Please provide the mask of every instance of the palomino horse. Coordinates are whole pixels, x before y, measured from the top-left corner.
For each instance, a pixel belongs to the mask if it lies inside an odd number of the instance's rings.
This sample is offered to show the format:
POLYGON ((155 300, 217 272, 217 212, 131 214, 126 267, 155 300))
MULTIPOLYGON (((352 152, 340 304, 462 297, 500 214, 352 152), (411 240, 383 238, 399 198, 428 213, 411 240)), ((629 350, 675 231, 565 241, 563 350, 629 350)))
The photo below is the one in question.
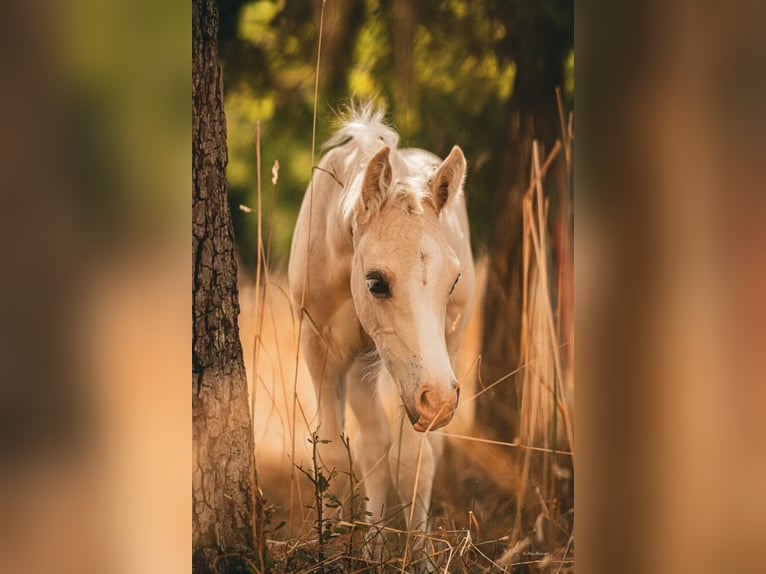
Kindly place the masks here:
MULTIPOLYGON (((295 309, 308 315, 302 327, 301 348, 314 383, 318 402, 318 426, 320 439, 332 441, 320 449, 321 464, 328 470, 348 470, 347 454, 339 437, 344 433, 346 400, 359 422, 359 434, 351 451, 359 465, 367 499, 367 510, 374 521, 385 517, 387 492, 396 484, 401 502, 408 507, 417 493, 414 508, 406 512, 410 529, 425 528, 434 472, 442 449, 440 437, 428 434, 421 454, 420 435, 448 424, 457 406, 459 390, 452 363, 472 311, 475 280, 466 209, 462 189, 467 165, 462 151, 456 145, 443 162, 432 153, 418 149, 397 149, 398 135, 382 122, 383 114, 368 107, 354 112, 324 147, 329 150, 319 162, 302 204, 293 238, 289 266, 290 289, 295 309), (392 445, 388 420, 376 389, 383 367, 396 385, 408 420, 401 440, 392 445)), ((334 488, 343 489, 346 479, 336 478, 334 488)))

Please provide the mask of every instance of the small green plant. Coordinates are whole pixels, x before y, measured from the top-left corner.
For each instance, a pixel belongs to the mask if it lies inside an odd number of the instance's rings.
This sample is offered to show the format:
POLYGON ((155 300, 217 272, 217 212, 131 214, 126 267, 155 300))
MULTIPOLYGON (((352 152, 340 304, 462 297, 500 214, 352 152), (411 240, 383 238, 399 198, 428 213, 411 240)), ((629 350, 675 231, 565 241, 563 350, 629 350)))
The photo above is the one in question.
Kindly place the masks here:
POLYGON ((317 561, 320 565, 324 560, 325 543, 333 537, 332 520, 324 517, 324 507, 336 509, 340 507, 341 503, 335 495, 329 491, 331 481, 338 474, 336 469, 331 469, 327 475, 318 460, 318 445, 323 444, 330 444, 330 440, 319 438, 318 429, 315 429, 307 440, 312 446, 312 469, 306 470, 301 464, 296 468, 305 475, 313 486, 314 500, 313 506, 316 510, 317 516, 315 528, 317 536, 317 561))
POLYGON ((307 440, 312 446, 311 468, 307 469, 300 465, 295 466, 309 481, 313 488, 313 503, 307 507, 316 510, 316 519, 314 527, 317 543, 316 559, 321 571, 321 565, 324 561, 327 542, 345 535, 349 538, 344 552, 349 559, 355 556, 355 530, 357 522, 367 518, 371 513, 363 509, 365 503, 368 499, 357 494, 357 480, 352 468, 352 459, 349 439, 342 433, 339 438, 346 452, 348 460, 348 472, 323 468, 319 461, 318 449, 320 445, 330 444, 332 440, 320 439, 318 429, 315 429, 307 440), (341 474, 348 474, 350 496, 346 507, 331 487, 334 480, 341 474), (343 509, 350 520, 347 522, 342 519, 343 509), (326 509, 337 511, 327 514, 326 509))

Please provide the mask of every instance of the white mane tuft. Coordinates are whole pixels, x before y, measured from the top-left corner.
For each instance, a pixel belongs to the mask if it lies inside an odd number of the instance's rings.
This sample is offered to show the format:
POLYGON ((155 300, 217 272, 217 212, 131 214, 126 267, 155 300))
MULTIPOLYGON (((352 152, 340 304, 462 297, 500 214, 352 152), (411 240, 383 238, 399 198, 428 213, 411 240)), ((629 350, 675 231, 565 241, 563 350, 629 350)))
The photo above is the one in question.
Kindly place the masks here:
POLYGON ((398 134, 390 127, 384 123, 385 114, 383 110, 375 107, 371 101, 363 104, 351 104, 345 114, 346 118, 340 128, 324 145, 325 149, 345 144, 348 140, 352 139, 357 147, 369 158, 384 145, 388 145, 393 150, 397 148, 399 141, 398 134))

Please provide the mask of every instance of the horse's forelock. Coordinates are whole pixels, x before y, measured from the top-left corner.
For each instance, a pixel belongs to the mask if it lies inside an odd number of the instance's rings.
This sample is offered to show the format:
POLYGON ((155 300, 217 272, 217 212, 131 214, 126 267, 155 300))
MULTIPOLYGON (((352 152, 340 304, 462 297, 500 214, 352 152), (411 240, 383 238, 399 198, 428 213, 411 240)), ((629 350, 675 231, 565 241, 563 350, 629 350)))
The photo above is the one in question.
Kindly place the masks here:
POLYGON ((362 214, 358 212, 360 208, 359 201, 364 174, 364 168, 353 179, 341 204, 343 220, 353 228, 355 217, 360 223, 365 224, 378 215, 379 211, 385 207, 399 207, 405 212, 411 214, 418 214, 423 213, 425 205, 433 206, 432 198, 428 192, 425 179, 416 177, 408 177, 394 180, 379 202, 362 214))
POLYGON ((375 216, 383 206, 400 206, 410 213, 422 213, 424 206, 433 203, 427 189, 427 185, 423 177, 412 177, 408 172, 407 162, 398 155, 399 135, 384 122, 384 112, 369 102, 361 105, 352 105, 345 115, 345 120, 339 129, 325 144, 325 148, 339 147, 343 146, 345 168, 348 178, 339 206, 342 218, 348 229, 353 229, 357 219, 364 223, 375 216), (366 169, 369 161, 383 146, 388 146, 391 150, 390 160, 394 168, 395 180, 378 203, 363 213, 356 214, 366 169))

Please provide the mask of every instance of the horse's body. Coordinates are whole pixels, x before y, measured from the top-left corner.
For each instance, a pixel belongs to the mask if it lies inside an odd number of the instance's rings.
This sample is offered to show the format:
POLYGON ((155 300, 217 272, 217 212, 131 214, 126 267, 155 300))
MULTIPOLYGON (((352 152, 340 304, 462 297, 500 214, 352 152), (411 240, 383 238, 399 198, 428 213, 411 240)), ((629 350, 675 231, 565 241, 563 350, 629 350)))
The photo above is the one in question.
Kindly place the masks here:
MULTIPOLYGON (((359 422, 359 434, 351 451, 360 467, 372 520, 386 516, 386 494, 395 483, 402 503, 408 505, 418 491, 410 528, 425 528, 435 466, 442 450, 438 437, 428 434, 418 468, 421 433, 447 425, 457 405, 458 383, 451 364, 472 311, 475 279, 465 204, 462 191, 466 160, 456 146, 444 162, 429 152, 417 149, 397 149, 398 136, 382 122, 382 114, 367 109, 355 112, 326 145, 327 151, 315 170, 296 224, 289 264, 290 289, 296 311, 305 313, 300 346, 314 383, 318 401, 318 425, 320 438, 332 441, 319 450, 323 467, 347 470, 347 457, 341 442, 346 400, 359 422), (392 445, 388 420, 375 387, 383 366, 398 387, 406 420, 401 444, 392 445)), ((337 490, 348 481, 336 477, 337 490)))

